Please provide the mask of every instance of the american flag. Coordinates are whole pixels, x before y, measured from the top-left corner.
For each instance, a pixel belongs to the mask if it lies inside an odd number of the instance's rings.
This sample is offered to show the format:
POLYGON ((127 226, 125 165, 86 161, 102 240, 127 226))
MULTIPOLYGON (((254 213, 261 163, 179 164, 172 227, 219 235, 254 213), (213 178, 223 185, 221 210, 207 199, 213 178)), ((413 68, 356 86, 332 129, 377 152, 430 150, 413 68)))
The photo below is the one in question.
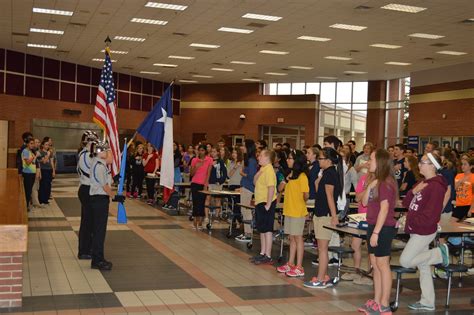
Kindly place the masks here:
POLYGON ((113 161, 111 169, 112 176, 118 175, 120 168, 120 156, 118 132, 116 117, 115 92, 113 79, 112 64, 109 53, 108 47, 105 51, 105 61, 103 66, 96 100, 96 104, 93 117, 93 121, 100 126, 105 133, 113 155, 113 161))

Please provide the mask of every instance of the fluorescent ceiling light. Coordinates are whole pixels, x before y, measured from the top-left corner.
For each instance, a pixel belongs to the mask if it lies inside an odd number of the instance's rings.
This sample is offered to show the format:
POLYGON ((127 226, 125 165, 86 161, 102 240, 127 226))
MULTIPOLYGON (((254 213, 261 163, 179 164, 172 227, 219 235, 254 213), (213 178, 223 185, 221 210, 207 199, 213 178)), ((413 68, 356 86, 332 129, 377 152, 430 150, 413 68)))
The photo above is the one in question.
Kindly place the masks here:
POLYGON ((29 47, 38 48, 55 49, 58 47, 55 45, 50 45, 38 44, 28 43, 27 46, 29 47))
POLYGON ((411 63, 403 62, 399 62, 391 61, 389 62, 385 62, 386 65, 391 65, 406 66, 411 65, 411 63))
POLYGON ((261 82, 261 81, 260 79, 252 78, 245 78, 241 80, 245 81, 256 82, 261 82))
POLYGON ((234 64, 249 65, 253 65, 257 63, 253 62, 241 61, 232 61, 229 63, 234 64))
POLYGON ((147 74, 156 75, 160 74, 160 72, 148 71, 140 71, 141 74, 147 74))
POLYGON ((213 78, 213 76, 207 75, 193 75, 193 77, 200 78, 213 78))
POLYGON ((379 48, 393 49, 397 49, 403 47, 398 45, 384 44, 378 43, 376 44, 372 44, 369 46, 379 48))
POLYGON ((221 27, 217 30, 220 31, 227 32, 240 33, 245 34, 249 34, 253 32, 253 30, 245 29, 235 28, 225 27, 221 27))
POLYGON ((126 36, 115 36, 114 39, 117 40, 132 41, 141 42, 145 41, 145 38, 128 37, 126 36))
POLYGON ((269 54, 281 55, 285 55, 289 54, 289 52, 283 51, 266 50, 263 50, 259 51, 260 53, 269 54))
POLYGON ((164 9, 182 11, 184 10, 188 7, 183 5, 170 4, 155 2, 147 2, 145 5, 145 7, 157 8, 164 9))
MULTIPOLYGON (((123 55, 128 54, 128 51, 122 51, 114 50, 110 50, 111 55, 112 54, 116 54, 123 55)), ((102 53, 106 53, 105 52, 104 48, 103 50, 101 50, 102 53)))
POLYGON ((266 72, 265 74, 269 75, 280 76, 285 76, 289 74, 285 73, 271 72, 266 72))
POLYGON ((352 60, 352 58, 348 57, 331 56, 330 56, 327 56, 323 58, 327 59, 334 60, 341 60, 345 61, 352 60))
POLYGON ((62 35, 64 34, 64 31, 58 30, 41 29, 37 28, 30 28, 30 32, 41 33, 53 34, 62 35))
POLYGON ((349 74, 365 74, 368 72, 358 71, 344 71, 344 73, 349 74))
POLYGON ((315 77, 317 78, 325 80, 337 80, 337 77, 321 76, 317 76, 319 77, 315 77))
POLYGON ((180 79, 179 82, 184 83, 197 83, 199 82, 194 80, 180 79))
POLYGON ((278 16, 265 15, 250 13, 248 13, 242 16, 244 18, 261 20, 268 21, 277 21, 283 18, 278 16))
POLYGON ((218 48, 221 46, 219 45, 206 44, 196 43, 191 43, 190 46, 193 47, 206 48, 210 48, 215 49, 213 48, 218 48))
POLYGON ((216 71, 230 72, 234 71, 234 69, 222 68, 211 68, 211 70, 216 71))
POLYGON ((317 41, 324 42, 332 40, 329 38, 320 37, 308 36, 307 36, 300 36, 296 39, 312 41, 317 41))
POLYGON ((289 66, 289 68, 294 69, 309 70, 314 69, 313 67, 301 66, 289 66))
POLYGON ((439 39, 444 37, 446 36, 430 34, 422 33, 414 33, 409 35, 408 36, 412 37, 428 39, 439 39))
POLYGON ((71 11, 57 10, 41 8, 33 8, 33 12, 36 13, 51 14, 55 15, 72 16, 73 14, 73 12, 71 11))
POLYGON ((157 63, 152 64, 155 66, 164 67, 174 68, 178 66, 179 65, 173 64, 157 63))
POLYGON ((439 54, 454 55, 456 56, 468 54, 466 52, 452 51, 437 51, 439 52, 435 52, 439 54))
POLYGON ((130 21, 132 22, 146 24, 162 25, 166 25, 168 22, 169 21, 157 20, 152 19, 136 18, 132 18, 130 21))
POLYGON ((397 11, 411 13, 417 13, 426 10, 427 8, 420 7, 407 5, 397 4, 396 4, 390 3, 392 4, 388 4, 380 8, 384 9, 397 11))
POLYGON ((183 56, 171 55, 167 57, 171 59, 175 59, 190 60, 195 59, 195 57, 187 56, 183 56))
MULTIPOLYGON (((103 62, 105 62, 105 59, 101 58, 93 58, 92 61, 103 62)), ((111 58, 111 62, 117 62, 117 60, 112 60, 111 58)))
POLYGON ((361 31, 367 28, 366 26, 351 25, 347 24, 342 24, 338 23, 336 24, 331 25, 328 27, 339 29, 355 31, 361 31))

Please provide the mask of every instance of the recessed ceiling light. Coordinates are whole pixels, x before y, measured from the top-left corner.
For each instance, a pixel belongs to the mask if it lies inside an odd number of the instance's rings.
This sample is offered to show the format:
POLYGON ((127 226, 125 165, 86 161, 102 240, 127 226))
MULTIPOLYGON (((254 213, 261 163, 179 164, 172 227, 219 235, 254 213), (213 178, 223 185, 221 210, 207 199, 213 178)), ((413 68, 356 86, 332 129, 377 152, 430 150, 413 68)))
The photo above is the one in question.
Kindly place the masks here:
POLYGON ((446 36, 440 35, 429 34, 423 33, 415 33, 408 35, 408 36, 412 37, 428 39, 439 39, 444 37, 446 36))
POLYGON ((390 62, 385 62, 386 65, 391 65, 406 66, 411 65, 411 63, 403 62, 398 62, 392 61, 390 62))
POLYGON ((242 16, 244 18, 261 20, 268 21, 277 21, 283 18, 278 16, 265 15, 250 13, 248 13, 242 16))
POLYGON ((253 65, 257 63, 253 62, 241 61, 232 61, 229 63, 234 64, 249 65, 253 65))
POLYGON ((403 47, 398 45, 384 44, 378 43, 376 44, 372 44, 369 46, 379 48, 393 49, 397 49, 403 47))
POLYGON ((132 22, 146 24, 162 25, 166 25, 168 22, 169 21, 157 20, 152 19, 136 18, 132 18, 130 21, 132 22))
POLYGON ((211 70, 216 71, 230 72, 234 71, 234 69, 222 68, 211 68, 211 70))
POLYGON ((383 9, 392 10, 397 11, 411 13, 417 13, 426 10, 427 8, 420 7, 407 5, 397 4, 396 4, 390 3, 392 4, 388 4, 380 8, 383 9))
POLYGON ((271 72, 266 72, 265 74, 269 75, 280 76, 285 76, 289 74, 285 73, 271 72))
POLYGON ((53 34, 62 35, 64 34, 64 31, 58 30, 41 29, 37 28, 30 28, 30 32, 41 33, 53 34))
POLYGON ((140 71, 141 74, 147 74, 156 75, 160 74, 160 72, 148 71, 140 71))
POLYGON ((261 79, 251 78, 245 78, 241 80, 245 81, 256 82, 261 82, 261 79))
POLYGON ((209 48, 218 48, 221 46, 219 45, 206 44, 196 43, 191 43, 190 46, 192 47, 209 48))
POLYGON ((319 77, 315 77, 317 78, 325 80, 336 80, 337 78, 337 77, 321 76, 317 76, 319 77))
POLYGON ((332 56, 326 56, 323 58, 333 60, 341 60, 345 61, 352 60, 352 58, 348 57, 332 56))
POLYGON ((171 59, 175 59, 190 60, 195 59, 195 57, 189 56, 183 56, 171 55, 167 57, 171 59))
POLYGON ((269 54, 281 55, 285 55, 289 54, 289 52, 283 51, 266 50, 263 50, 259 51, 260 53, 269 54))
POLYGON ((193 77, 200 78, 213 78, 213 76, 207 75, 193 75, 193 77))
POLYGON ((344 71, 345 74, 365 74, 368 72, 358 71, 344 71))
MULTIPOLYGON (((128 54, 128 51, 122 51, 114 50, 110 50, 111 55, 112 54, 116 54, 123 55, 128 54)), ((101 50, 102 53, 106 53, 105 52, 104 48, 103 50, 101 50)))
POLYGON ((147 7, 157 8, 164 9, 182 11, 184 10, 188 7, 183 5, 170 4, 155 2, 148 2, 144 5, 147 7))
POLYGON ((339 29, 355 31, 361 31, 366 29, 368 27, 364 26, 352 25, 346 24, 342 24, 339 23, 331 25, 328 27, 339 29))
POLYGON ((184 83, 197 83, 199 82, 194 80, 180 79, 179 82, 184 83))
POLYGON ((307 36, 300 36, 296 39, 312 41, 317 41, 324 42, 332 40, 329 38, 320 37, 308 36, 307 36))
POLYGON ((449 51, 445 50, 447 51, 441 51, 435 52, 439 54, 454 55, 456 56, 468 54, 465 52, 453 51, 449 51))
MULTIPOLYGON (((105 62, 105 59, 101 58, 93 58, 92 61, 103 62, 105 62)), ((111 62, 117 62, 117 60, 115 60, 111 59, 111 62)))
POLYGON ((152 64, 155 66, 163 67, 174 68, 178 66, 179 65, 173 64, 157 63, 152 64))
POLYGON ((114 38, 115 40, 132 41, 141 42, 145 41, 145 38, 128 37, 126 36, 115 36, 114 38))
POLYGON ((245 29, 235 28, 225 27, 221 27, 217 30, 220 31, 227 32, 240 33, 245 34, 249 34, 253 32, 253 30, 245 29))
POLYGON ((71 11, 57 10, 41 8, 33 8, 33 12, 36 13, 51 14, 55 15, 72 16, 73 14, 73 12, 71 11))
POLYGON ((50 45, 38 44, 28 43, 27 45, 28 47, 39 48, 51 49, 55 49, 58 47, 55 45, 50 45))
POLYGON ((303 66, 289 66, 289 68, 294 69, 309 70, 314 69, 313 67, 303 66))

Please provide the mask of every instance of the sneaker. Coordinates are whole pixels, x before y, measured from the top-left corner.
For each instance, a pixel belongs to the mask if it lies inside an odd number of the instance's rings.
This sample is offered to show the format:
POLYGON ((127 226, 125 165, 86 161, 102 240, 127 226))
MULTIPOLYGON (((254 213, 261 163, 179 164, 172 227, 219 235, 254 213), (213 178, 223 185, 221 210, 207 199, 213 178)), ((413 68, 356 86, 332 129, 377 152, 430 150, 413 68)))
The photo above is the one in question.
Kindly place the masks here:
POLYGON ((366 308, 363 310, 361 311, 363 312, 367 315, 380 315, 380 308, 379 304, 378 304, 374 301, 372 301, 372 303, 368 305, 366 303, 366 308))
POLYGON ((372 286, 373 284, 373 280, 367 277, 362 276, 358 276, 360 277, 354 279, 353 282, 353 283, 357 285, 361 285, 372 286))
POLYGON ((111 262, 104 260, 103 261, 97 262, 93 262, 91 263, 91 267, 92 269, 96 269, 105 271, 109 271, 111 270, 113 265, 111 262))
POLYGON ((240 238, 236 238, 237 241, 241 242, 248 243, 252 241, 252 238, 248 236, 244 236, 240 238))
POLYGON ((437 278, 442 279, 446 279, 444 280, 448 279, 447 273, 445 271, 435 267, 434 269, 433 278, 435 279, 437 278))
POLYGON ((313 247, 313 241, 309 240, 305 240, 304 243, 304 247, 313 247))
POLYGON ((126 195, 127 198, 131 198, 132 196, 133 195, 129 192, 127 192, 126 195))
POLYGON ((435 307, 434 306, 430 306, 424 305, 419 302, 414 303, 410 304, 408 306, 409 309, 418 311, 421 310, 430 311, 434 311, 435 309, 435 307))
POLYGON ((153 199, 148 199, 147 202, 147 204, 152 205, 154 204, 153 199))
POLYGON ((314 259, 316 260, 312 260, 311 264, 314 266, 318 266, 319 264, 319 263, 318 259, 314 259))
POLYGON ((358 311, 364 313, 368 312, 372 307, 373 304, 377 304, 376 303, 374 300, 370 299, 365 303, 365 304, 358 308, 358 311))
POLYGON ((346 273, 341 276, 341 280, 348 281, 352 281, 360 277, 361 276, 355 273, 346 273))
POLYGON ((380 304, 379 306, 378 313, 370 313, 373 314, 388 315, 392 315, 392 311, 390 306, 384 306, 380 304))
POLYGON ((290 270, 291 271, 286 272, 286 276, 291 277, 303 277, 305 275, 304 270, 302 267, 296 267, 295 265, 295 267, 290 270))
POLYGON ((327 288, 333 286, 333 282, 332 284, 330 277, 326 275, 326 276, 324 281, 320 281, 316 278, 318 277, 314 277, 309 281, 303 283, 304 287, 318 289, 322 289, 327 288))
POLYGON ((265 255, 263 258, 256 260, 254 262, 255 265, 270 265, 274 263, 274 262, 272 258, 265 255))
POLYGON ((138 193, 136 192, 133 193, 133 198, 137 199, 138 197, 138 193))
POLYGON ((263 259, 265 256, 266 255, 260 253, 256 255, 249 258, 249 260, 252 264, 253 263, 257 260, 263 259))
POLYGON ((286 273, 290 271, 291 269, 295 267, 295 266, 292 265, 288 263, 287 263, 284 265, 280 266, 276 268, 277 272, 282 273, 286 273))
POLYGON ((339 263, 338 259, 334 258, 331 258, 328 263, 328 266, 337 266, 339 263))
POLYGON ((438 248, 440 249, 443 261, 443 263, 442 263, 444 267, 448 267, 450 263, 449 249, 447 245, 448 244, 443 244, 438 248))

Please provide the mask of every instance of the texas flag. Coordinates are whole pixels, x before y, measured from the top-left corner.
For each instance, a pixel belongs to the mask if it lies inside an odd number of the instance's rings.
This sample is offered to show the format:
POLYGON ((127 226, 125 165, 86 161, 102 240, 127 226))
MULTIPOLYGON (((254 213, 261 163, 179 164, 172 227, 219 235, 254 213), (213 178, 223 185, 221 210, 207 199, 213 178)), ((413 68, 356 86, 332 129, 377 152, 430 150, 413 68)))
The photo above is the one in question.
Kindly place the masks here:
POLYGON ((166 90, 158 102, 154 106, 153 108, 136 131, 140 134, 155 147, 158 151, 162 150, 162 155, 160 175, 160 185, 172 189, 174 185, 174 168, 173 135, 173 109, 171 95, 172 83, 166 90))

